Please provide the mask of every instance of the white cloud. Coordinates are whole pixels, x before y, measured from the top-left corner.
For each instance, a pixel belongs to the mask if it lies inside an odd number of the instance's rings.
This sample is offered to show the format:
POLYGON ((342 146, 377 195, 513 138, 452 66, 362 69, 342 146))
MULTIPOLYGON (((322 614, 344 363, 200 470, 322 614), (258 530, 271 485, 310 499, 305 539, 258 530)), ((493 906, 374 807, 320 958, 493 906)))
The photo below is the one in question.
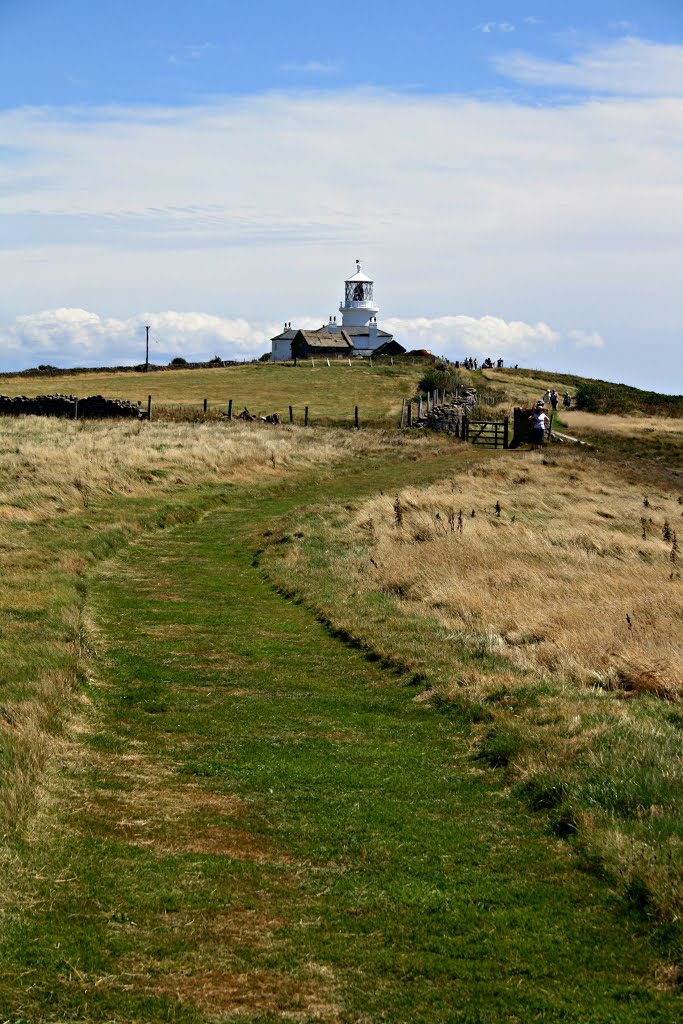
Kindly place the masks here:
MULTIPOLYGON (((0 340, 14 362, 24 360, 24 365, 53 362, 57 365, 127 365, 144 361, 145 345, 145 325, 150 325, 150 361, 165 362, 178 354, 190 359, 206 360, 217 354, 226 359, 254 358, 270 347, 270 338, 281 328, 274 324, 251 324, 243 319, 227 319, 203 313, 170 311, 142 314, 124 319, 105 317, 79 308, 59 308, 17 317, 5 332, 0 332, 0 340)), ((319 326, 317 321, 306 326, 319 326)))
POLYGON ((630 35, 635 34, 638 30, 638 25, 629 20, 610 20, 608 23, 608 30, 616 32, 625 33, 630 35))
MULTIPOLYGON (((47 363, 61 366, 130 365, 144 361, 146 323, 150 325, 150 358, 152 362, 166 363, 175 356, 181 355, 189 360, 207 360, 217 354, 226 359, 250 359, 270 350, 270 338, 282 330, 282 324, 230 319, 197 312, 168 311, 142 314, 127 318, 104 317, 94 312, 76 308, 58 308, 20 316, 0 335, 0 343, 15 365, 24 367, 47 363)), ((406 348, 427 348, 434 353, 452 358, 511 356, 517 361, 557 349, 563 340, 560 332, 541 322, 533 324, 490 316, 449 315, 440 317, 390 318, 382 321, 382 328, 393 333, 406 348)), ((573 330, 566 335, 578 347, 599 347, 604 342, 598 333, 573 330)), ((295 327, 316 328, 322 324, 317 317, 305 316, 292 321, 295 327)))
POLYGON ((604 345, 604 339, 600 333, 596 331, 589 332, 582 330, 572 330, 568 332, 568 336, 574 343, 577 348, 602 348, 604 345))
POLYGON ((200 44, 189 44, 185 46, 179 54, 170 54, 167 58, 167 63, 174 65, 181 65, 200 60, 209 52, 215 49, 215 44, 205 42, 200 44))
POLYGON ((595 93, 652 96, 683 96, 683 45, 661 44, 637 38, 626 37, 612 43, 575 54, 569 62, 550 61, 522 52, 500 55, 492 61, 498 72, 517 81, 540 86, 554 86, 583 90, 595 93))
POLYGON ((312 60, 300 63, 286 63, 281 66, 281 70, 288 72, 293 72, 311 74, 330 74, 339 73, 343 67, 343 62, 339 59, 332 61, 324 61, 312 60))
POLYGON ((489 34, 493 32, 510 33, 515 31, 515 25, 509 22, 495 22, 494 21, 481 23, 475 28, 482 33, 489 34))
MULTIPOLYGON (((440 318, 467 313, 475 319, 491 309, 506 323, 549 324, 560 333, 583 323, 611 338, 623 330, 673 333, 680 329, 681 152, 676 128, 683 120, 683 102, 668 98, 605 98, 548 107, 519 105, 509 98, 399 95, 369 89, 223 98, 190 108, 23 109, 0 111, 0 140, 8 156, 0 198, 0 324, 13 324, 17 315, 67 307, 108 312, 139 339, 139 310, 196 310, 230 323, 244 322, 263 333, 254 339, 254 355, 268 324, 314 315, 318 325, 337 309, 343 281, 360 253, 375 281, 381 319, 431 319, 449 342, 440 318), (353 159, 347 158, 347 140, 353 139, 353 159)), ((209 358, 218 339, 235 340, 231 334, 203 334, 209 358)), ((104 330, 97 329, 101 353, 107 353, 104 330)), ((117 351, 124 352, 124 333, 116 331, 117 351)), ((135 340, 129 358, 138 359, 135 340)))
POLYGON ((520 358, 524 355, 555 347, 560 339, 560 334, 544 323, 530 324, 518 321, 507 321, 501 318, 489 315, 477 318, 465 315, 452 315, 432 318, 421 317, 411 318, 390 318, 382 322, 382 328, 391 332, 408 348, 426 347, 435 354, 445 355, 454 359, 470 356, 491 356, 496 359, 501 353, 515 352, 520 358))

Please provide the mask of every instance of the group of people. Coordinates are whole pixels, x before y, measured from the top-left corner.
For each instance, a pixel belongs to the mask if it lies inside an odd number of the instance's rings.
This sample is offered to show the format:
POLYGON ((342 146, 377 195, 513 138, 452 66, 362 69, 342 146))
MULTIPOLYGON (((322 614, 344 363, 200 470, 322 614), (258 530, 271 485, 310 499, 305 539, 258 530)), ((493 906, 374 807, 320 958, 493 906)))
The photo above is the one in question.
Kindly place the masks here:
MULTIPOLYGON (((546 398, 550 401, 553 411, 557 410, 559 402, 559 393, 554 389, 548 389, 544 395, 544 399, 546 398)), ((569 392, 565 392, 563 400, 563 405, 565 409, 570 409, 572 400, 569 392)))
MULTIPOLYGON (((531 425, 531 442, 533 450, 543 447, 546 431, 549 427, 550 421, 545 411, 545 404, 544 400, 539 400, 529 417, 529 421, 531 425)), ((553 413, 557 410, 559 402, 559 393, 554 389, 548 389, 544 396, 549 398, 553 413)), ((570 409, 572 400, 569 392, 565 392, 563 400, 563 404, 566 409, 570 409)))
MULTIPOLYGON (((462 365, 465 369, 474 370, 478 369, 479 364, 477 358, 473 357, 468 357, 461 362, 456 362, 456 367, 462 365)), ((488 356, 481 364, 482 368, 503 368, 504 364, 503 358, 498 358, 495 362, 488 356)))

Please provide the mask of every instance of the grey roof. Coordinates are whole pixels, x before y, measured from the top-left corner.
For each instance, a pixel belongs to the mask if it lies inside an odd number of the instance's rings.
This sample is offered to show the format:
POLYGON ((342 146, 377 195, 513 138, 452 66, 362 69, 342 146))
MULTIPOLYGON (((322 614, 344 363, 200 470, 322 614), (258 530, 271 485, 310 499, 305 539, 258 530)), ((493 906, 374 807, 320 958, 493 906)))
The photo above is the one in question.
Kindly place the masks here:
POLYGON ((318 348, 342 348, 344 349, 353 348, 353 342, 347 333, 346 329, 341 329, 334 333, 315 331, 307 331, 301 330, 296 332, 296 337, 301 336, 306 342, 309 347, 318 348))
MULTIPOLYGON (((350 326, 342 328, 346 333, 352 337, 361 336, 369 336, 369 328, 366 326, 350 326)), ((378 328, 377 331, 377 337, 382 337, 390 339, 394 336, 378 328)), ((315 333, 329 332, 329 325, 323 325, 321 328, 317 329, 315 333)), ((335 333, 338 333, 338 329, 335 333)))
MULTIPOLYGON (((320 327, 312 331, 303 332, 306 334, 324 335, 330 337, 339 336, 342 330, 350 337, 369 337, 369 328, 366 326, 338 328, 333 331, 329 331, 329 324, 324 324, 320 327)), ((288 329, 271 338, 271 341, 286 340, 293 340, 299 329, 288 329)), ((393 335, 377 328, 377 337, 391 340, 393 335)))

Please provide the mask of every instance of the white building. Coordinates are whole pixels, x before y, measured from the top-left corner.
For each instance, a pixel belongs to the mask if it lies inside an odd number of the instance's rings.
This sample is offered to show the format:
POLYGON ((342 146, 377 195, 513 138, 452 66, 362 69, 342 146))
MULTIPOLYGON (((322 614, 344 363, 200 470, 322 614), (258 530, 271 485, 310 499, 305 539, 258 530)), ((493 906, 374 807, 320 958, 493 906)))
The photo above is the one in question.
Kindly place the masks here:
MULTIPOLYGON (((329 322, 321 326, 315 333, 320 334, 334 334, 343 329, 353 342, 353 354, 359 356, 370 356, 374 354, 396 354, 406 351, 394 340, 393 335, 380 329, 377 323, 377 315, 379 310, 374 301, 374 282, 362 272, 360 262, 356 260, 356 273, 345 281, 344 298, 339 307, 342 318, 341 324, 337 323, 336 316, 329 318, 329 322)), ((292 329, 291 322, 285 324, 283 332, 272 338, 272 349, 271 360, 276 361, 288 360, 292 358, 291 344, 297 333, 297 329, 292 329)))

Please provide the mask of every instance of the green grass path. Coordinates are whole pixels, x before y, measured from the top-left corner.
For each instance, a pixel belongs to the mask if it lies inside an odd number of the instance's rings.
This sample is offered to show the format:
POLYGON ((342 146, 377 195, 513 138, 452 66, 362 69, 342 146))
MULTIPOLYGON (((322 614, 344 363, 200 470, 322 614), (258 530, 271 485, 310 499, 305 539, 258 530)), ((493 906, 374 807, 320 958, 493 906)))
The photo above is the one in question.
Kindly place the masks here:
MULTIPOLYGON (((651 982, 654 954, 632 924, 618 917, 599 881, 577 870, 567 846, 543 833, 542 823, 510 799, 497 775, 473 768, 465 726, 415 700, 416 691, 400 678, 329 635, 308 610, 275 594, 252 563, 260 535, 298 501, 312 501, 318 487, 310 480, 299 489, 234 490, 232 502, 197 523, 147 537, 108 564, 93 582, 92 599, 101 649, 79 753, 66 757, 63 826, 38 867, 31 913, 10 930, 0 970, 0 1020, 109 1022, 310 1021, 498 1024, 502 1022, 673 1022, 681 1003, 651 982)), ((322 484, 323 494, 341 495, 442 474, 444 463, 426 461, 405 466, 366 468, 322 484)))

